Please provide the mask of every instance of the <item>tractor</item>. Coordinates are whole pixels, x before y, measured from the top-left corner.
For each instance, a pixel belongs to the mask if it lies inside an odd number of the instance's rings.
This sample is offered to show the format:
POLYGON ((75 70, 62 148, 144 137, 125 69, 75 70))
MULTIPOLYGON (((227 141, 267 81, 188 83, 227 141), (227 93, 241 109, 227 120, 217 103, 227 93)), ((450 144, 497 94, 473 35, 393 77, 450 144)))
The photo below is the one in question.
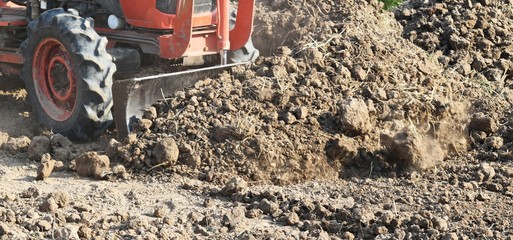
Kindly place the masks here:
POLYGON ((260 54, 251 41, 255 0, 239 0, 235 3, 225 0, 0 0, 0 71, 2 79, 22 79, 28 94, 27 98, 32 107, 34 115, 42 125, 56 133, 60 133, 72 139, 85 140, 97 138, 114 122, 120 139, 128 134, 135 120, 143 114, 143 110, 168 94, 186 87, 203 78, 212 77, 237 65, 252 61, 260 54), (155 64, 180 66, 165 73, 140 76, 141 69, 155 64))

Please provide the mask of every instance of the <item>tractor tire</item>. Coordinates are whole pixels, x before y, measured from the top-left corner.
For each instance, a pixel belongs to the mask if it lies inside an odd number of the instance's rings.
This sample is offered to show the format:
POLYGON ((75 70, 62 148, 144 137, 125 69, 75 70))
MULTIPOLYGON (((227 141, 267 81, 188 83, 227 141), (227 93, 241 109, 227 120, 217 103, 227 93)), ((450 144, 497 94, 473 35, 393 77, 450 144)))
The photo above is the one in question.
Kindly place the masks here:
POLYGON ((113 75, 116 69, 111 56, 106 52, 107 39, 98 35, 93 28, 94 22, 89 18, 85 19, 79 16, 75 9, 66 11, 60 8, 46 11, 28 24, 28 38, 22 43, 21 50, 25 60, 21 76, 25 83, 30 103, 37 118, 45 127, 54 132, 62 134, 73 140, 90 140, 101 135, 113 120, 111 110, 113 104, 112 91, 113 75))
MULTIPOLYGON (((229 62, 234 63, 240 63, 250 61, 254 61, 259 55, 259 50, 255 48, 252 42, 252 41, 251 37, 246 44, 241 48, 237 50, 231 51, 228 52, 228 58, 229 62)), ((231 11, 230 18, 230 28, 233 28, 235 25, 237 15, 237 11, 231 11)))

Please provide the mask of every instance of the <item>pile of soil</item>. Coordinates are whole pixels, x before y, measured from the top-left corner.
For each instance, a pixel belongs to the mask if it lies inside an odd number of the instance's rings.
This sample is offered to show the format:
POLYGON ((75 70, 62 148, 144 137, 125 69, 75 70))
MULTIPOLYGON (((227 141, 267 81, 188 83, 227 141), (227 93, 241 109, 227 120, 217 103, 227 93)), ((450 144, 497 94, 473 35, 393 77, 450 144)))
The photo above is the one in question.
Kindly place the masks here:
POLYGON ((305 3, 290 3, 286 1, 262 1, 258 10, 254 41, 256 46, 271 46, 263 49, 263 53, 272 52, 273 56, 261 56, 253 65, 236 67, 231 73, 198 82, 194 87, 174 94, 165 102, 158 103, 149 109, 130 137, 122 143, 112 143, 112 157, 120 159, 136 170, 160 169, 198 177, 203 180, 222 183, 233 176, 244 176, 246 180, 279 184, 295 183, 316 178, 336 178, 344 175, 343 166, 372 166, 376 170, 387 169, 387 171, 420 170, 432 168, 442 161, 445 155, 466 148, 463 131, 466 126, 468 106, 464 97, 456 93, 463 90, 462 76, 447 71, 427 53, 401 37, 402 28, 393 18, 392 13, 380 10, 381 6, 377 1, 365 3, 322 1, 318 7, 305 3), (173 140, 172 151, 179 152, 178 158, 162 158, 156 148, 160 143, 173 140), (266 39, 273 39, 289 46, 272 47, 266 39))
POLYGON ((472 147, 479 152, 478 157, 483 160, 511 160, 512 131, 513 127, 510 120, 512 116, 510 108, 513 101, 511 83, 513 67, 513 18, 512 3, 508 1, 454 1, 410 1, 399 8, 395 11, 396 18, 404 27, 403 36, 422 48, 438 57, 438 61, 448 69, 456 71, 466 77, 464 94, 472 100, 472 110, 475 114, 472 118, 469 128, 472 147))

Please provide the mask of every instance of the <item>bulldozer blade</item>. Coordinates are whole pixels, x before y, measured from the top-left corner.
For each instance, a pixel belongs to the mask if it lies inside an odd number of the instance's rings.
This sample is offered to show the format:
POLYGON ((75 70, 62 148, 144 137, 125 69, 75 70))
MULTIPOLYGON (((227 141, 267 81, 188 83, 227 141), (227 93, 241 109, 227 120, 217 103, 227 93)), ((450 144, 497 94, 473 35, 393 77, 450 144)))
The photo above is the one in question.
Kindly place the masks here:
POLYGON ((246 63, 238 63, 183 71, 144 77, 120 80, 115 80, 112 87, 114 106, 114 119, 116 126, 119 139, 123 139, 130 133, 132 125, 137 119, 142 117, 144 110, 153 104, 177 91, 183 90, 200 80, 210 77, 215 77, 225 71, 229 71, 232 67, 246 63))

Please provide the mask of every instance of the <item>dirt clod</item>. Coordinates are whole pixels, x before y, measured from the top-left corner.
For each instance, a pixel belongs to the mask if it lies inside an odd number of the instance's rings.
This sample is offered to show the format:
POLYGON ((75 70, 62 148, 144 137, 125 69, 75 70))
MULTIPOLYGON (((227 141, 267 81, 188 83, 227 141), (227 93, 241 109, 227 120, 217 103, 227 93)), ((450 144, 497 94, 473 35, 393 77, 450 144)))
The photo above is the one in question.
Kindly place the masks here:
POLYGON ((41 159, 41 163, 37 170, 37 175, 36 179, 39 180, 44 180, 50 176, 55 166, 56 162, 55 160, 51 159, 51 157, 49 153, 45 153, 42 157, 41 159))
POLYGON ((45 154, 50 152, 50 139, 46 136, 37 136, 32 139, 30 144, 28 148, 28 155, 30 159, 35 160, 39 160, 45 154))
POLYGON ((160 164, 167 163, 172 165, 175 164, 178 158, 179 154, 179 150, 177 145, 174 139, 170 138, 165 138, 163 139, 157 143, 153 149, 153 153, 152 153, 156 160, 156 164, 160 164))
POLYGON ((340 129, 346 133, 352 136, 363 134, 368 132, 371 128, 370 118, 367 106, 363 100, 359 99, 349 99, 344 101, 339 104, 338 122, 340 125, 340 129))
POLYGON ((100 179, 104 177, 106 173, 110 171, 110 161, 107 155, 99 155, 95 152, 87 152, 74 160, 76 165, 76 170, 79 175, 83 177, 93 177, 97 179, 100 179))
POLYGON ((392 163, 397 163, 401 167, 405 169, 416 170, 423 170, 433 168, 438 163, 442 161, 445 155, 439 144, 434 140, 426 136, 420 135, 414 130, 406 128, 393 135, 382 133, 381 136, 381 142, 389 154, 388 161, 392 163))
POLYGON ((3 148, 7 151, 13 154, 14 154, 26 151, 28 148, 31 142, 31 141, 28 137, 22 136, 24 137, 13 138, 9 138, 9 140, 3 144, 3 148))

